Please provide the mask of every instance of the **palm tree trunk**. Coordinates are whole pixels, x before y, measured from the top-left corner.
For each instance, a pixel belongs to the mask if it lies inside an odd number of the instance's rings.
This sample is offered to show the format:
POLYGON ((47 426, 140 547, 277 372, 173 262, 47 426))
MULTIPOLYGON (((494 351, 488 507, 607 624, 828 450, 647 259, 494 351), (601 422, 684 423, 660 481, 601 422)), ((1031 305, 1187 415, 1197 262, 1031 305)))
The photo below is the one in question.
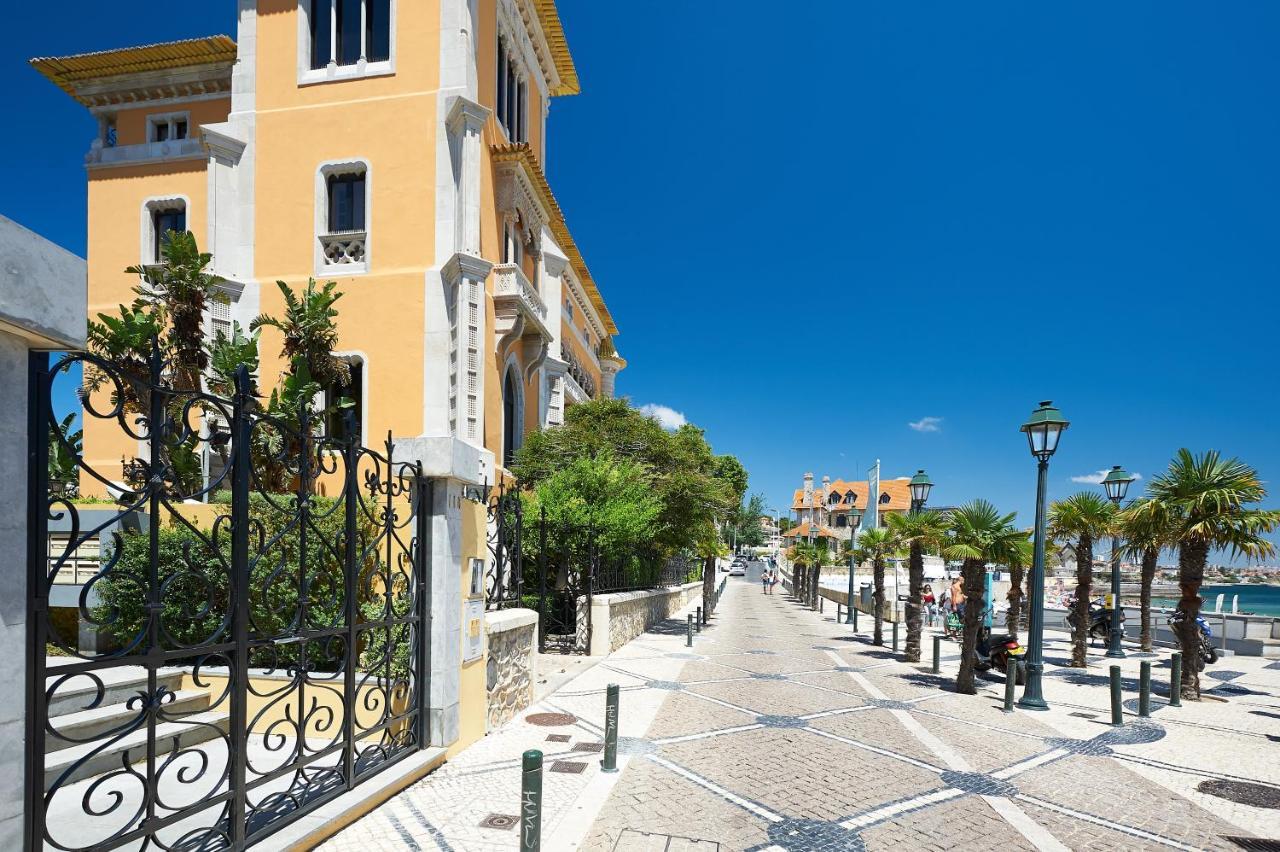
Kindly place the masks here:
POLYGON ((1023 595, 1022 587, 1026 568, 1020 565, 1012 565, 1010 573, 1011 585, 1007 596, 1009 607, 1007 615, 1006 626, 1008 632, 1016 637, 1020 624, 1023 595))
POLYGON ((884 575, 884 565, 882 557, 876 556, 873 560, 874 600, 874 621, 873 644, 883 646, 883 609, 885 588, 884 575))
POLYGON ((1159 549, 1153 548, 1146 548, 1143 553, 1141 567, 1141 583, 1140 598, 1141 620, 1141 647, 1143 651, 1151 651, 1152 647, 1151 628, 1151 592, 1159 555, 1159 549))
POLYGON ((975 694, 974 671, 977 637, 986 603, 983 576, 985 569, 985 561, 968 559, 963 563, 962 572, 965 592, 961 660, 959 671, 956 680, 956 692, 966 694, 975 694))
POLYGON ((910 663, 919 662, 921 654, 921 641, 922 623, 921 602, 923 582, 923 551, 919 540, 913 540, 910 545, 909 564, 909 593, 905 609, 907 630, 904 659, 910 663))
POLYGON ((1199 629, 1196 619, 1199 614, 1202 602, 1199 593, 1202 584, 1209 546, 1199 541, 1183 542, 1179 549, 1179 583, 1181 594, 1178 609, 1182 618, 1176 629, 1182 654, 1181 698, 1188 700, 1200 700, 1199 669, 1199 629))
POLYGON ((1071 667, 1087 667, 1087 648, 1090 623, 1089 608, 1091 600, 1092 566, 1093 561, 1092 538, 1086 535, 1081 535, 1076 548, 1077 570, 1077 585, 1073 610, 1076 627, 1073 631, 1073 646, 1071 667))

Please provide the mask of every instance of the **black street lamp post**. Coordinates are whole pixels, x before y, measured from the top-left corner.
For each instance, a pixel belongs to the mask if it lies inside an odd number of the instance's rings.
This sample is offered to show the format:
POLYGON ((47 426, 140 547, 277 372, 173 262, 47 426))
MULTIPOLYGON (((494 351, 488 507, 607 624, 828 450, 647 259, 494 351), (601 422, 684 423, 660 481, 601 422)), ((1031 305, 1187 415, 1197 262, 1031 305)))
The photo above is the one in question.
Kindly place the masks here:
POLYGON ((1040 710, 1049 709, 1042 693, 1044 608, 1044 572, 1047 501, 1047 481, 1048 461, 1055 451, 1061 434, 1070 424, 1048 400, 1041 403, 1021 429, 1027 436, 1030 451, 1037 460, 1038 468, 1033 566, 1030 581, 1030 607, 1028 637, 1027 676, 1023 695, 1017 704, 1025 709, 1040 710))
MULTIPOLYGON (((1120 544, 1118 535, 1112 535, 1111 575, 1112 605, 1109 636, 1109 645, 1106 657, 1121 658, 1126 657, 1121 644, 1124 637, 1124 629, 1122 620, 1121 595, 1120 544)), ((1107 474, 1102 483, 1108 498, 1118 508, 1126 496, 1129 485, 1134 481, 1133 477, 1117 465, 1107 474)))
POLYGON ((847 588, 846 624, 853 625, 854 621, 855 572, 856 560, 854 553, 858 531, 863 513, 861 509, 853 508, 848 512, 850 531, 849 573, 847 588))

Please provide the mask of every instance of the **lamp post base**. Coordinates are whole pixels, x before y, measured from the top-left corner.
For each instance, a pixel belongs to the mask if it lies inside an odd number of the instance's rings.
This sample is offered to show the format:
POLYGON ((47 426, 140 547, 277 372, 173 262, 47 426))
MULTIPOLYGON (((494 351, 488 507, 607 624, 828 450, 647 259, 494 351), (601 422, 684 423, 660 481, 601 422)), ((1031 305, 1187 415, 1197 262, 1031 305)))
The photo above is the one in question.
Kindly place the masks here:
POLYGON ((1042 679, 1043 663, 1031 663, 1026 664, 1026 684, 1022 697, 1017 701, 1017 706, 1027 710, 1042 711, 1050 709, 1042 694, 1042 679))

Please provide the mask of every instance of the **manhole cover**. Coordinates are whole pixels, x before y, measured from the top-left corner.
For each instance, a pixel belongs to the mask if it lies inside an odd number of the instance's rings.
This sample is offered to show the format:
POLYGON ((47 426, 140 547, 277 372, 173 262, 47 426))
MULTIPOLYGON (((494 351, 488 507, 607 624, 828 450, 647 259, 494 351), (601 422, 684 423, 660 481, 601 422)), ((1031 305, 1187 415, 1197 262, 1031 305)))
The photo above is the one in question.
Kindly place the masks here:
POLYGON ((479 827, 484 828, 502 830, 510 830, 515 828, 519 822, 519 817, 514 815, 498 814, 491 813, 487 816, 479 823, 479 827))
POLYGON ((568 743, 571 739, 571 735, 557 734, 551 734, 546 737, 546 741, 557 743, 568 743))
POLYGON ((562 713, 536 713, 525 717, 525 721, 532 725, 546 727, 556 727, 572 725, 577 722, 577 717, 570 714, 562 713))
POLYGON ((586 769, 586 764, 581 762, 567 761, 554 761, 550 768, 550 772, 569 774, 580 774, 586 769))
POLYGON ((604 747, 603 743, 591 742, 580 742, 573 745, 571 750, 575 752, 596 753, 602 752, 604 747))
POLYGON ((1202 782, 1196 787, 1199 792, 1254 807, 1270 809, 1280 809, 1280 788, 1256 783, 1210 779, 1202 782))

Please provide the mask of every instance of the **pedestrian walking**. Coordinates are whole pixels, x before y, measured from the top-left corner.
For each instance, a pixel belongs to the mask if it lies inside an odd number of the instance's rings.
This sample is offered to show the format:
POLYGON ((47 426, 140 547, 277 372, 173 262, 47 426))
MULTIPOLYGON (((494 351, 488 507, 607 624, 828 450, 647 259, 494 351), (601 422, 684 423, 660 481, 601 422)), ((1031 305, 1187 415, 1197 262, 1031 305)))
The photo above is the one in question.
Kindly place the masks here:
POLYGON ((771 572, 767 568, 761 571, 762 590, 762 594, 769 594, 770 588, 771 572))

